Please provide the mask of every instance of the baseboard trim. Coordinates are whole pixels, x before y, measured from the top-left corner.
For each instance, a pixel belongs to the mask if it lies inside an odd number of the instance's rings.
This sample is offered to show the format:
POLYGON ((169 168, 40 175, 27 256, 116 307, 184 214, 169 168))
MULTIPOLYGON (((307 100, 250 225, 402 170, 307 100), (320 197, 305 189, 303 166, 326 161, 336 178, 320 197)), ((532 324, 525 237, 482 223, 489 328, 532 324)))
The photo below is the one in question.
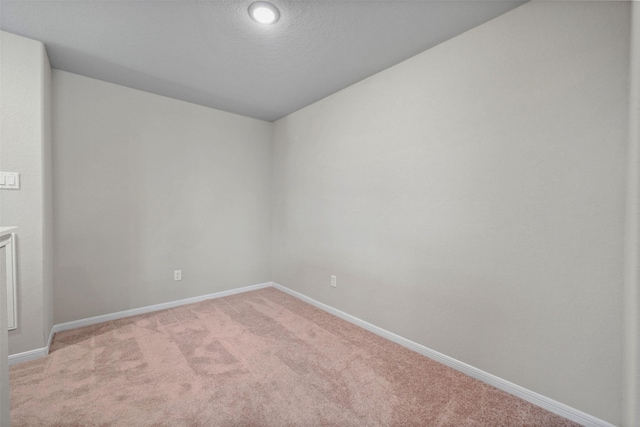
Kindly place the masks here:
POLYGON ((51 330, 49 336, 47 343, 47 355, 49 351, 49 350, 51 347, 51 346, 55 333, 54 331, 55 325, 54 325, 51 330))
POLYGON ((305 295, 274 282, 266 282, 225 291, 148 306, 63 323, 54 325, 49 336, 47 347, 32 350, 17 354, 9 355, 9 366, 16 364, 38 359, 48 355, 50 346, 55 333, 132 316, 166 309, 251 291, 268 287, 273 287, 351 323, 461 372, 554 413, 581 424, 586 427, 616 427, 610 423, 501 378, 419 344, 313 299, 305 295))
POLYGON ((11 355, 8 356, 8 365, 11 366, 16 364, 38 359, 47 356, 48 354, 49 347, 40 348, 31 350, 24 352, 11 355))
POLYGON ((214 299, 241 293, 273 286, 271 282, 266 282, 260 284, 247 286, 230 290, 224 291, 168 302, 102 315, 54 325, 50 333, 47 345, 46 347, 12 355, 9 356, 9 365, 25 362, 47 356, 55 333, 77 328, 119 319, 132 316, 176 307, 199 302, 210 299, 214 299))
POLYGON ((578 423, 586 427, 615 427, 614 425, 598 418, 513 383, 419 344, 351 315, 276 283, 272 282, 273 287, 351 323, 414 351, 479 380, 549 411, 578 423))
POLYGON ((247 286, 225 291, 163 303, 122 311, 68 322, 54 325, 52 332, 53 334, 64 331, 114 320, 137 315, 176 307, 199 302, 206 300, 219 298, 272 286, 271 282, 267 282, 259 284, 247 286))

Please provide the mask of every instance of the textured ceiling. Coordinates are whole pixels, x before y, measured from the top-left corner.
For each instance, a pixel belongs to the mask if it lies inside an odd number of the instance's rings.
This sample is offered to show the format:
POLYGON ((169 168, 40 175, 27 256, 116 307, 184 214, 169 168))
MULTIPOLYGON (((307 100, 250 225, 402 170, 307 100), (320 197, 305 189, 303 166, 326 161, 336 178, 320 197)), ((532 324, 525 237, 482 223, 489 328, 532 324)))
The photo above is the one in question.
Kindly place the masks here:
POLYGON ((251 117, 273 121, 506 12, 524 2, 503 0, 443 1, 421 1, 273 0, 281 12, 281 19, 272 26, 258 25, 249 18, 246 10, 253 0, 215 1, 70 0, 20 1, 1 0, 0 5, 0 27, 6 31, 45 42, 52 67, 114 83, 251 117))

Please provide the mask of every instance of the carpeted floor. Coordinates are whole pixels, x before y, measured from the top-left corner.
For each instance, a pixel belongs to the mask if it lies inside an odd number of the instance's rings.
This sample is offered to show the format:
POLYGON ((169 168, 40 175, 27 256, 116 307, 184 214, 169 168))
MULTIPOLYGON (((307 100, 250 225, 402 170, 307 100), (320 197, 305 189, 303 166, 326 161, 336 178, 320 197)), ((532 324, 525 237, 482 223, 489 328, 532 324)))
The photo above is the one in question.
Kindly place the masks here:
POLYGON ((11 366, 11 426, 384 426, 576 426, 569 421, 469 377, 315 308, 274 288, 250 292, 77 329, 56 334, 50 355, 43 359, 11 366))

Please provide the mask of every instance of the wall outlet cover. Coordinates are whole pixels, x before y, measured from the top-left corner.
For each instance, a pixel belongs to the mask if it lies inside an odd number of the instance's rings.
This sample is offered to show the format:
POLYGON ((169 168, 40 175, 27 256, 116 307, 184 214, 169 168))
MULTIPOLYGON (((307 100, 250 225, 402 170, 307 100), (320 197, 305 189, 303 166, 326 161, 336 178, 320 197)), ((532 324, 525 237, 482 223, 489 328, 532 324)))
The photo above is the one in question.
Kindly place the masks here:
POLYGON ((20 174, 15 172, 0 172, 0 189, 16 189, 14 190, 20 189, 20 174))

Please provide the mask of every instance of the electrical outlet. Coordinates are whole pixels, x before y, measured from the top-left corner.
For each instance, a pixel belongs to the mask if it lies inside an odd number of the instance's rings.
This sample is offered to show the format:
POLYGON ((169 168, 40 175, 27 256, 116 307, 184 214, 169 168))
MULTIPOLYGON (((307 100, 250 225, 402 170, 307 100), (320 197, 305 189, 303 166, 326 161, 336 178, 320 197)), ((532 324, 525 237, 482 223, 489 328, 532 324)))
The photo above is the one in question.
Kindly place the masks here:
POLYGON ((175 270, 174 273, 174 281, 178 281, 182 280, 182 270, 175 270))
POLYGON ((20 189, 20 174, 12 172, 0 172, 0 189, 13 189, 17 190, 20 189))
POLYGON ((336 286, 337 288, 337 279, 335 275, 331 275, 331 286, 335 288, 336 286))

